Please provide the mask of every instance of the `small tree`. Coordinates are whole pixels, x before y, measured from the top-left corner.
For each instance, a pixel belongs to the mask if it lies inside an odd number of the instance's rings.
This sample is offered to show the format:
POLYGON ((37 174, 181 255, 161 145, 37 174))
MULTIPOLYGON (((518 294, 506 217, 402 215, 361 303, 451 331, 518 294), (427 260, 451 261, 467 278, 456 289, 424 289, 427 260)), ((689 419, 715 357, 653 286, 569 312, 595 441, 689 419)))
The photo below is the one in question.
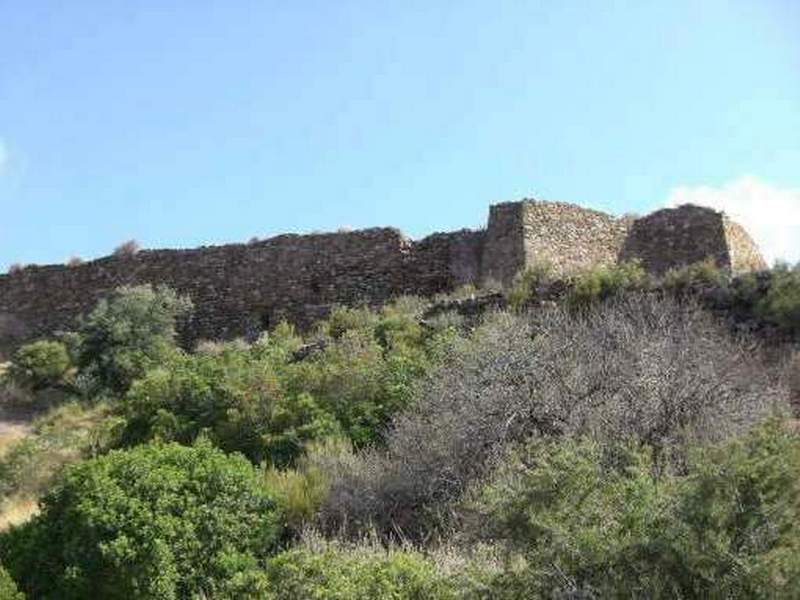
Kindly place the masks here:
POLYGON ((784 329, 791 332, 800 332, 800 265, 792 268, 781 264, 773 271, 769 289, 765 297, 758 302, 757 311, 763 318, 774 323, 784 329))
POLYGON ((134 380, 144 374, 147 369, 168 359, 175 350, 176 326, 178 319, 188 314, 192 306, 188 298, 179 296, 172 290, 164 286, 154 287, 147 285, 136 287, 123 287, 118 289, 107 299, 101 300, 82 325, 79 332, 81 339, 77 366, 84 372, 96 377, 100 385, 115 392, 125 392, 134 380))
POLYGON ((683 473, 666 473, 654 478, 653 456, 645 446, 618 441, 612 454, 593 441, 578 438, 530 442, 512 454, 497 471, 492 483, 484 488, 474 522, 476 536, 488 536, 524 558, 521 569, 507 571, 498 578, 495 598, 795 598, 800 574, 800 554, 796 551, 800 532, 800 439, 779 421, 770 421, 742 436, 719 445, 694 448, 683 473))
POLYGON ((306 393, 285 393, 278 374, 280 366, 256 359, 250 351, 227 348, 217 355, 192 355, 171 361, 169 368, 154 368, 133 384, 123 400, 127 423, 123 437, 124 443, 132 445, 152 438, 189 443, 203 432, 223 450, 241 452, 255 463, 264 461, 283 466, 292 462, 303 451, 304 443, 339 432, 338 423, 329 413, 320 408, 314 398, 306 393))
POLYGON ((193 447, 154 444, 111 453, 67 468, 62 482, 43 499, 41 514, 28 524, 0 538, 0 550, 8 568, 31 598, 106 598, 110 599, 151 598, 174 600, 178 598, 220 597, 217 592, 231 581, 255 572, 261 561, 275 549, 281 533, 281 510, 255 468, 239 455, 227 455, 206 442, 193 447))
POLYGON ((15 382, 35 390, 55 386, 62 382, 71 365, 67 349, 62 342, 42 340, 23 346, 15 353, 11 368, 11 377, 15 382))

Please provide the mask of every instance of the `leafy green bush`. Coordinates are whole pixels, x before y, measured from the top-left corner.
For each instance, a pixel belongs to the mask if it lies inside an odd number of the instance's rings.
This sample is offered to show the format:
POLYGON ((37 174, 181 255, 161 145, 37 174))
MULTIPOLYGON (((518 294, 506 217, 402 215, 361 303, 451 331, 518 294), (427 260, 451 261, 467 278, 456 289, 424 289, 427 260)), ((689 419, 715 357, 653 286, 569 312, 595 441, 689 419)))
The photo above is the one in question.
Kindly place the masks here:
POLYGON ((533 442, 512 457, 484 493, 481 529, 506 542, 510 551, 525 559, 521 566, 511 567, 496 581, 497 597, 557 597, 750 598, 792 597, 800 571, 800 439, 782 425, 774 421, 741 438, 707 450, 697 450, 684 475, 655 470, 650 451, 623 443, 611 453, 590 441, 533 442))
POLYGON ((272 593, 269 597, 275 600, 293 600, 301 598, 317 598, 329 600, 371 600, 379 598, 411 600, 435 600, 455 598, 453 587, 444 576, 437 571, 436 565, 419 554, 411 551, 347 548, 341 549, 328 545, 321 548, 298 548, 287 551, 270 560, 267 571, 272 593))
POLYGON ((68 468, 62 481, 43 499, 42 513, 27 524, 2 535, 0 549, 4 563, 26 592, 35 598, 149 598, 170 599, 194 597, 212 597, 232 579, 257 570, 263 559, 274 550, 281 534, 281 512, 271 492, 264 485, 257 471, 243 457, 229 456, 205 442, 193 447, 153 444, 113 453, 68 468))
POLYGON ((525 270, 517 275, 511 288, 507 293, 509 305, 515 310, 519 310, 528 302, 536 296, 540 287, 553 277, 553 267, 548 263, 540 263, 525 270))
POLYGON ((568 298, 569 304, 574 308, 583 309, 604 300, 618 296, 624 292, 644 289, 649 283, 648 275, 639 260, 635 260, 616 265, 601 265, 593 268, 575 277, 568 298))
POLYGON ((311 441, 344 433, 357 447, 379 441, 390 417, 410 403, 417 380, 432 368, 455 333, 449 328, 432 331, 417 324, 415 303, 409 299, 389 305, 377 313, 366 309, 336 309, 329 320, 321 322, 312 350, 301 359, 294 358, 303 343, 290 326, 282 324, 254 344, 205 344, 194 356, 177 353, 133 383, 122 404, 127 421, 124 443, 129 445, 156 438, 189 443, 204 431, 225 451, 241 451, 255 463, 265 461, 280 468, 291 464, 311 441))
POLYGON ((666 509, 658 482, 651 475, 647 455, 628 446, 620 448, 614 461, 608 459, 597 444, 568 439, 563 441, 533 442, 512 457, 501 469, 495 481, 483 493, 482 521, 489 524, 488 531, 493 539, 505 541, 509 548, 524 557, 524 566, 518 570, 510 569, 499 577, 496 588, 512 598, 524 595, 527 589, 534 598, 557 597, 570 595, 636 597, 648 591, 628 582, 629 546, 641 543, 653 536, 652 530, 658 528, 666 509))
POLYGON ((761 317, 773 323, 790 332, 800 332, 800 265, 793 268, 783 265, 775 268, 772 272, 769 288, 766 294, 757 304, 756 311, 761 317))
POLYGON ((301 453, 306 442, 339 433, 339 425, 333 416, 321 408, 312 396, 305 392, 292 393, 287 391, 280 371, 286 364, 270 358, 262 347, 255 351, 229 344, 216 354, 181 355, 162 368, 153 369, 134 383, 122 402, 127 423, 123 439, 126 446, 153 439, 191 443, 204 431, 222 450, 241 452, 256 464, 263 461, 282 466, 290 463, 301 453))
POLYGON ((117 393, 125 392, 134 380, 142 375, 149 369, 166 361, 176 352, 175 345, 176 326, 178 319, 186 316, 191 310, 191 302, 165 286, 153 287, 146 285, 137 287, 123 287, 114 291, 110 298, 101 300, 81 325, 78 365, 83 375, 94 377, 101 387, 117 393))
POLYGON ((797 592, 796 584, 800 577, 800 442, 796 429, 773 420, 748 435, 723 445, 699 452, 695 459, 687 482, 679 491, 677 506, 678 527, 671 523, 665 529, 665 537, 674 549, 665 562, 668 569, 678 568, 677 577, 671 572, 670 578, 692 583, 684 586, 685 596, 692 592, 699 597, 789 597, 797 592), (681 563, 671 564, 674 557, 681 557, 681 563))
POLYGON ((705 287, 726 287, 730 280, 729 274, 718 266, 714 258, 708 258, 702 261, 680 268, 672 268, 664 275, 663 286, 668 290, 677 295, 682 295, 693 289, 705 287))
POLYGON ((421 305, 417 299, 405 297, 375 313, 360 309, 338 309, 320 326, 323 333, 331 337, 323 351, 292 365, 288 371, 289 387, 297 393, 303 391, 312 395, 322 407, 334 415, 357 448, 380 441, 384 430, 392 416, 411 403, 417 381, 437 365, 457 337, 456 328, 448 327, 432 330, 422 327, 418 321, 421 305))
POLYGON ((352 454, 352 448, 349 440, 338 438, 329 438, 311 443, 306 447, 306 454, 298 458, 294 467, 287 469, 280 469, 273 466, 267 468, 264 473, 264 480, 268 488, 272 489, 284 508, 284 514, 288 528, 295 533, 301 532, 304 527, 312 523, 329 490, 331 474, 327 468, 329 462, 341 459, 352 454))
POLYGON ((61 342, 42 340, 22 346, 14 355, 10 371, 10 376, 15 382, 27 387, 38 390, 62 384, 71 366, 70 356, 65 345, 61 342))
POLYGON ((359 446, 376 440, 390 415, 407 404, 410 394, 401 377, 407 373, 400 364, 395 372, 391 369, 390 360, 385 359, 383 350, 371 331, 350 330, 344 333, 320 353, 292 366, 288 373, 288 386, 295 393, 307 392, 335 417, 345 433, 359 446), (397 383, 391 380, 392 375, 397 375, 397 383))
POLYGON ((367 307, 359 307, 355 308, 340 306, 335 306, 327 318, 321 321, 317 325, 317 329, 319 333, 334 340, 342 337, 346 332, 355 330, 370 331, 377 325, 378 317, 377 313, 367 307))
POLYGON ((0 567, 0 599, 5 600, 25 600, 25 596, 19 590, 15 582, 8 573, 5 568, 0 567))

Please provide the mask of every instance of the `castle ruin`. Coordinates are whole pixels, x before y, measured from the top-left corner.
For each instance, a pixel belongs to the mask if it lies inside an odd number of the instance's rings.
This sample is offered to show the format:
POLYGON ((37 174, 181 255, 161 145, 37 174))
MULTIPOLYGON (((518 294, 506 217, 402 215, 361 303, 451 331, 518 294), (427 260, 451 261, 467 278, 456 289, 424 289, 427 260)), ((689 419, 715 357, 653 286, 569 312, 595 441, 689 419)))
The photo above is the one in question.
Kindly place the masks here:
POLYGON ((12 274, 0 275, 0 358, 21 343, 73 327, 78 316, 86 313, 105 295, 121 285, 165 284, 192 298, 196 312, 182 332, 184 342, 254 336, 285 318, 303 329, 327 314, 333 305, 378 305, 402 294, 431 295, 452 290, 464 284, 510 283, 518 272, 537 264, 548 263, 562 276, 595 266, 637 259, 654 274, 710 258, 734 274, 766 268, 766 264, 746 231, 721 213, 694 205, 660 210, 641 218, 614 216, 565 203, 525 200, 491 206, 486 230, 437 233, 415 242, 394 228, 376 228, 350 232, 303 235, 282 235, 258 242, 177 250, 144 250, 129 256, 111 256, 78 265, 31 266, 12 274))

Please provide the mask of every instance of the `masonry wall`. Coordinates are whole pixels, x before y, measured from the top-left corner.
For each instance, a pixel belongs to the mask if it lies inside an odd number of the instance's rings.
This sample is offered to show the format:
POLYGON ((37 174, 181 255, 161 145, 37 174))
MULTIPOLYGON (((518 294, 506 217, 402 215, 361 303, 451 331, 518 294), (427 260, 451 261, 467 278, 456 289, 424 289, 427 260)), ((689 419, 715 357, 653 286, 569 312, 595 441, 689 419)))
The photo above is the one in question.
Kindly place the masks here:
POLYGON ((691 205, 687 205, 677 208, 660 210, 633 222, 620 254, 620 261, 639 259, 647 270, 656 274, 662 274, 671 268, 690 264, 710 258, 721 268, 730 268, 730 256, 727 244, 722 214, 710 209, 691 205))
POLYGON ((481 263, 481 275, 480 280, 483 285, 490 285, 498 283, 506 285, 512 281, 515 275, 526 267, 526 254, 524 237, 523 233, 524 229, 523 217, 524 211, 523 202, 497 204, 490 207, 489 217, 481 263))
POLYGON ((196 313, 181 333, 186 344, 205 338, 252 337, 284 318, 304 328, 326 315, 333 305, 381 304, 401 294, 433 295, 473 282, 510 284, 520 270, 547 261, 562 276, 596 265, 640 258, 647 269, 656 273, 711 257, 721 266, 739 272, 763 268, 764 262, 745 230, 713 210, 691 206, 662 210, 637 220, 618 218, 564 203, 525 201, 491 206, 487 230, 438 233, 414 242, 395 229, 378 228, 346 233, 307 235, 284 235, 260 242, 183 250, 142 251, 131 257, 109 257, 71 267, 61 265, 32 267, 11 275, 0 275, 0 358, 23 342, 74 327, 76 318, 92 309, 98 300, 120 285, 165 284, 193 298, 196 313))
POLYGON ((250 336, 284 318, 303 326, 324 315, 332 304, 380 303, 406 289, 405 265, 411 252, 411 242, 394 229, 372 229, 350 233, 301 236, 284 235, 263 242, 184 250, 142 251, 131 257, 110 257, 72 267, 60 266, 32 267, 15 274, 0 277, 0 313, 7 325, 6 337, 28 339, 73 326, 77 316, 90 310, 99 299, 118 286, 148 283, 166 284, 191 297, 195 304, 195 316, 183 332, 186 339, 250 336))
POLYGON ((465 229, 456 232, 446 233, 437 233, 413 243, 408 264, 405 270, 405 292, 427 296, 452 290, 462 285, 478 282, 480 278, 482 257, 485 244, 485 232, 465 229))
POLYGON ((525 252, 525 263, 528 267, 540 264, 549 264, 557 275, 566 275, 598 265, 611 265, 616 263, 628 232, 628 223, 604 213, 579 207, 572 204, 553 202, 525 202, 522 206, 522 221, 525 252))
POLYGON ((762 270, 768 267, 766 262, 760 253, 757 246, 745 229, 740 225, 732 221, 727 217, 723 217, 723 228, 725 235, 731 269, 734 274, 746 273, 746 272, 762 270))
POLYGON ((333 305, 378 305, 402 294, 432 295, 478 280, 484 232, 467 230, 436 234, 414 243, 395 229, 383 228, 344 233, 309 235, 285 235, 252 244, 236 244, 187 250, 146 250, 129 257, 108 257, 71 267, 60 265, 30 267, 12 275, 0 275, 0 355, 25 341, 74 327, 77 317, 90 311, 100 298, 121 285, 165 284, 191 297, 195 305, 193 319, 183 327, 182 336, 187 345, 199 339, 252 337, 285 318, 303 329, 327 315, 333 305))

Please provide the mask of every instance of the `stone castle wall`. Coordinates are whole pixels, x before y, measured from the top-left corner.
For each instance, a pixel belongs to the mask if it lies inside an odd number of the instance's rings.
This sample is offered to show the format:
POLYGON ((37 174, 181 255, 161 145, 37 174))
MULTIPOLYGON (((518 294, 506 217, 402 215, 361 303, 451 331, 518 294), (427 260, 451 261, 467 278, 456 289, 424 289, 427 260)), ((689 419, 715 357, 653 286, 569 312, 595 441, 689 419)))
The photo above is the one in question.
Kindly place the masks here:
POLYGON ((620 255, 620 260, 640 259, 647 270, 656 274, 661 274, 676 266, 689 264, 710 258, 719 266, 736 274, 765 268, 766 264, 751 238, 741 226, 733 222, 723 214, 707 208, 689 205, 676 208, 662 209, 635 221, 631 225, 620 255))
POLYGON ((526 265, 549 264, 557 275, 565 275, 601 264, 611 265, 616 263, 628 231, 628 222, 598 211, 588 210, 568 203, 542 203, 531 202, 523 204, 523 231, 526 265))
POLYGON ((77 316, 87 313, 99 299, 120 285, 165 284, 193 298, 196 313, 181 333, 186 344, 205 338, 252 337, 284 318, 304 328, 326 315, 333 305, 380 304, 401 294, 433 295, 469 283, 510 283, 520 270, 545 262, 564 275, 596 265, 638 258, 655 273, 711 257, 721 266, 737 272, 762 268, 764 263, 746 231, 715 211, 691 206, 659 211, 638 220, 622 219, 563 203, 525 201, 491 206, 487 230, 435 234, 414 242, 395 229, 380 228, 344 233, 278 236, 261 242, 181 250, 142 251, 132 256, 108 257, 75 266, 54 265, 29 268, 0 277, 0 356, 23 342, 74 327, 77 316))
POLYGON ((524 209, 520 203, 502 203, 490 207, 488 225, 485 237, 481 266, 481 276, 480 280, 483 285, 506 284, 510 282, 517 273, 526 267, 526 257, 523 233, 524 227, 524 209))
POLYGON ((675 263, 688 264, 708 258, 713 259, 717 265, 725 266, 729 265, 729 256, 721 216, 714 211, 694 206, 688 206, 677 209, 663 209, 639 219, 632 224, 621 253, 621 260, 640 259, 647 270, 660 275, 673 267, 675 263))
POLYGON ((731 270, 735 273, 742 273, 763 270, 768 266, 754 241, 742 226, 723 215, 723 228, 727 245, 729 250, 728 256, 731 270))

